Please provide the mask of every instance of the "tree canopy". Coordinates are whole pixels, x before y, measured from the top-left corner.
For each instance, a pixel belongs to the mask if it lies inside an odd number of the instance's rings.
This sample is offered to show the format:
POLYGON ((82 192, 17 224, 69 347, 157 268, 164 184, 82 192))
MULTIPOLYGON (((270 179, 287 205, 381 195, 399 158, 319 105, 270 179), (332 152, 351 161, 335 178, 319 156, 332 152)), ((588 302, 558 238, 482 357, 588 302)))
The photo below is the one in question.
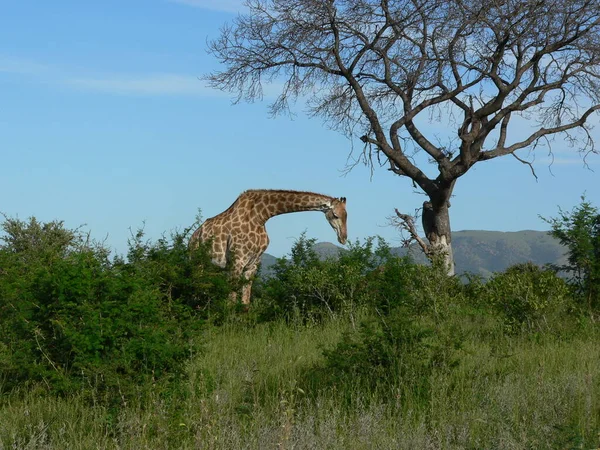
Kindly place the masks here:
POLYGON ((364 142, 366 161, 379 161, 395 174, 408 177, 429 196, 433 223, 424 225, 426 234, 449 236, 448 202, 456 180, 478 162, 512 154, 522 162, 531 164, 515 152, 550 144, 552 137, 560 133, 582 152, 595 152, 588 119, 600 106, 600 3, 596 0, 357 0, 249 0, 249 10, 224 27, 219 37, 209 43, 210 50, 225 67, 207 76, 213 87, 237 93, 238 100, 262 98, 263 83, 281 83, 280 94, 270 107, 273 113, 285 112, 296 99, 305 100, 311 114, 322 117, 330 126, 364 142), (455 131, 441 138, 430 133, 424 119, 441 112, 455 131), (434 174, 415 155, 423 152, 434 167, 434 174), (526 135, 516 125, 524 120, 532 127, 526 135))

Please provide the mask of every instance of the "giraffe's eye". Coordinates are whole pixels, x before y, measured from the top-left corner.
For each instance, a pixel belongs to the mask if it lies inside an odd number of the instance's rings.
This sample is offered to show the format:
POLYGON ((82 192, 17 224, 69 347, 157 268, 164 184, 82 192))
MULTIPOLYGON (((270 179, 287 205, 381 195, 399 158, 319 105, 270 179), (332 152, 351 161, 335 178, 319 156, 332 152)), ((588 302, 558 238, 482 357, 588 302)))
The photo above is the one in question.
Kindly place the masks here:
POLYGON ((332 214, 333 218, 337 218, 336 219, 340 217, 336 214, 336 213, 332 211, 332 214))

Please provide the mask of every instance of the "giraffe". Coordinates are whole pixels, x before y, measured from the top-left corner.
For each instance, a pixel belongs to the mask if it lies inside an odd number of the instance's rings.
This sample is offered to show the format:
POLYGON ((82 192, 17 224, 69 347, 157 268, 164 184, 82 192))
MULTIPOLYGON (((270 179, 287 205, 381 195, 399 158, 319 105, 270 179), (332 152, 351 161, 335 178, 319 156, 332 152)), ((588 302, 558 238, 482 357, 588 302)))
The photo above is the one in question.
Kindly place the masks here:
MULTIPOLYGON (((343 246, 347 240, 347 217, 345 197, 336 198, 316 193, 286 190, 247 190, 241 194, 227 210, 205 221, 190 237, 190 248, 197 248, 199 242, 212 239, 211 253, 213 263, 223 268, 225 268, 233 253, 234 257, 231 274, 236 277, 243 276, 246 281, 242 289, 242 304, 248 308, 250 301, 252 280, 257 271, 261 256, 268 247, 269 239, 265 225, 271 217, 282 214, 304 211, 322 211, 329 223, 336 232, 338 240, 343 246)), ((235 292, 230 299, 236 300, 235 292)))

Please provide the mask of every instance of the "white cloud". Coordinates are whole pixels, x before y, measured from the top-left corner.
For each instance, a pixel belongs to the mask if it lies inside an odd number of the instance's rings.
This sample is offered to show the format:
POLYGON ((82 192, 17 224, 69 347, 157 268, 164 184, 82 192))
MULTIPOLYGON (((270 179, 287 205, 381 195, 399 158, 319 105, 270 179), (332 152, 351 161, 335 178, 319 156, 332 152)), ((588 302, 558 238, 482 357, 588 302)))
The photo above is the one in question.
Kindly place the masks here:
POLYGON ((546 157, 537 159, 533 162, 537 165, 549 165, 547 166, 561 165, 565 166, 572 165, 578 165, 582 167, 597 165, 600 161, 597 155, 591 154, 584 159, 584 155, 578 156, 570 157, 554 157, 556 158, 546 157))
POLYGON ((0 56, 0 73, 8 73, 26 75, 37 75, 48 72, 49 68, 48 66, 24 59, 19 59, 8 57, 0 56))
POLYGON ((0 74, 24 75, 20 80, 30 83, 39 83, 90 92, 102 92, 123 95, 131 95, 194 96, 212 97, 229 95, 218 90, 208 87, 204 81, 191 74, 163 73, 147 74, 103 74, 82 72, 78 74, 69 69, 50 66, 26 59, 11 58, 0 55, 0 74))
POLYGON ((202 96, 217 96, 222 95, 220 91, 207 87, 204 82, 193 76, 174 74, 152 74, 150 75, 129 75, 125 76, 121 75, 114 75, 98 77, 83 77, 67 79, 65 84, 84 90, 89 91, 104 92, 116 94, 135 95, 161 95, 202 96))
POLYGON ((243 11, 245 8, 243 4, 243 0, 168 0, 171 2, 199 8, 231 13, 235 13, 243 11))

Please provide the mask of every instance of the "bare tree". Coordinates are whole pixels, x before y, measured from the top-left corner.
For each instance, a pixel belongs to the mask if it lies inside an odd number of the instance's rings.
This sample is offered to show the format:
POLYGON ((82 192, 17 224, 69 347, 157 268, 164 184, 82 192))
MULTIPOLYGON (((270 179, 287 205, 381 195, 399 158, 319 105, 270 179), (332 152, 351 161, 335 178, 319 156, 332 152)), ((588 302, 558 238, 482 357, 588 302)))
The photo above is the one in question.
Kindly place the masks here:
POLYGON ((225 67, 206 76, 213 87, 236 93, 238 101, 262 98, 263 83, 281 83, 281 93, 271 105, 272 113, 284 112, 297 99, 306 100, 310 113, 321 116, 330 126, 364 142, 363 157, 368 161, 379 161, 399 176, 410 178, 429 198, 423 205, 422 222, 430 255, 443 255, 450 274, 454 272, 451 247, 449 203, 456 181, 476 163, 511 154, 533 170, 531 161, 515 152, 550 145, 553 137, 561 134, 582 153, 596 152, 586 124, 591 114, 600 108, 600 2, 596 0, 247 0, 248 11, 223 28, 219 37, 209 43, 209 50, 225 67), (440 138, 428 133, 427 124, 434 117, 446 120, 454 132, 440 138), (522 137, 523 123, 534 127, 522 137))

